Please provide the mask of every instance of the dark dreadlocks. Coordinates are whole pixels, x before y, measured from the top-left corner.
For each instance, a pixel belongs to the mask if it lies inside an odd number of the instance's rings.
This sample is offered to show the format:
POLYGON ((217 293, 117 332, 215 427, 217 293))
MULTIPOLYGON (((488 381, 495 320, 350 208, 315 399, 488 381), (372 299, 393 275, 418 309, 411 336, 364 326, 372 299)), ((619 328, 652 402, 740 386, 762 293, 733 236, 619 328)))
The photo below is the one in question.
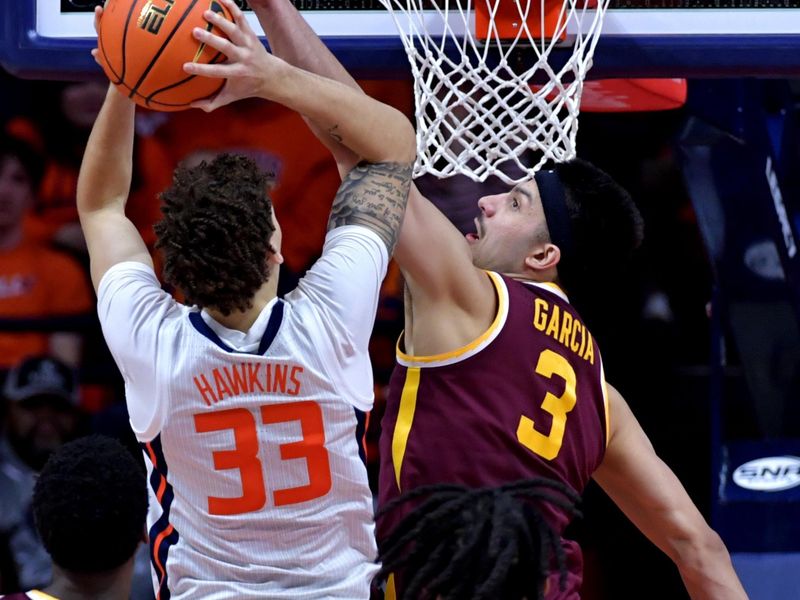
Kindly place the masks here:
POLYGON ((253 295, 268 278, 267 257, 274 250, 270 239, 276 228, 271 214, 271 200, 267 194, 268 176, 259 170, 253 161, 243 156, 223 154, 209 163, 203 162, 194 168, 177 167, 172 185, 161 194, 163 218, 154 228, 158 238, 156 246, 164 252, 164 276, 166 281, 180 289, 189 304, 214 308, 227 315, 234 310, 245 310, 251 307, 253 295))
POLYGON ((500 600, 542 599, 553 555, 561 576, 560 583, 562 589, 566 582, 565 556, 558 535, 545 520, 535 502, 549 502, 578 516, 575 505, 579 498, 577 492, 560 482, 545 478, 534 478, 497 487, 472 489, 461 485, 443 484, 423 486, 390 502, 378 512, 378 519, 405 503, 424 498, 420 504, 402 519, 379 547, 379 560, 383 563, 377 578, 384 580, 391 572, 403 573, 401 599, 426 600, 441 599, 500 600))

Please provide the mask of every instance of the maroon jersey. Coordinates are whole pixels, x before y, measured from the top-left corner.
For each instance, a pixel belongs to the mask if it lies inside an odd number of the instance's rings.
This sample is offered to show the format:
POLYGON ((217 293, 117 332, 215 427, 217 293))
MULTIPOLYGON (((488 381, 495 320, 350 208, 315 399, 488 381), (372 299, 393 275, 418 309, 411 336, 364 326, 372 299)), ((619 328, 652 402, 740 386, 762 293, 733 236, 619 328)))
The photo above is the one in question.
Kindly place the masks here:
MULTIPOLYGON (((494 486, 538 476, 559 480, 580 493, 603 458, 608 433, 607 396, 601 359, 597 344, 563 292, 555 285, 518 281, 490 272, 499 303, 496 318, 487 331, 472 343, 453 352, 427 357, 409 356, 398 348, 397 363, 391 380, 380 443, 380 473, 379 506, 419 486, 438 483, 458 483, 473 487, 494 486)), ((581 553, 575 542, 561 540, 568 557, 570 588, 566 593, 559 592, 558 585, 548 585, 548 598, 577 597, 582 571, 581 553)), ((562 509, 549 504, 542 504, 543 515, 560 535, 571 517, 562 509)), ((405 516, 396 510, 378 521, 378 536, 380 540, 405 516)))

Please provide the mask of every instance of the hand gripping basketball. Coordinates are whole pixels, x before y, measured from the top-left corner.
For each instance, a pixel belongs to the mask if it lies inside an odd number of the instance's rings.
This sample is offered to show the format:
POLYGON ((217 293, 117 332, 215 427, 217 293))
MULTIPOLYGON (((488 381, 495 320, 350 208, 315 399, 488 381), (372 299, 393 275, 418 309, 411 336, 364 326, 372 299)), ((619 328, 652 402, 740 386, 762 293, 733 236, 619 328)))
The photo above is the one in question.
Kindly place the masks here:
POLYGON ((207 10, 204 15, 213 29, 196 27, 192 33, 197 41, 221 53, 228 58, 226 62, 202 64, 197 62, 188 62, 183 66, 186 73, 207 78, 227 79, 226 83, 219 94, 211 98, 194 102, 191 106, 209 111, 242 98, 255 97, 270 98, 270 89, 277 85, 281 69, 287 64, 268 52, 248 23, 243 13, 232 0, 220 0, 232 15, 232 21, 228 21, 217 13, 207 10), (214 34, 214 30, 219 30, 224 36, 214 34))
POLYGON ((107 0, 105 8, 96 10, 95 25, 98 32, 98 48, 93 54, 109 79, 124 94, 142 106, 156 110, 169 111, 188 109, 193 102, 214 96, 223 88, 223 81, 186 73, 183 68, 184 63, 206 64, 225 61, 225 54, 197 39, 193 34, 195 28, 207 29, 218 36, 225 35, 215 24, 221 22, 231 23, 232 15, 231 6, 241 13, 233 3, 226 0, 107 0), (209 12, 219 17, 213 24, 204 17, 209 12))

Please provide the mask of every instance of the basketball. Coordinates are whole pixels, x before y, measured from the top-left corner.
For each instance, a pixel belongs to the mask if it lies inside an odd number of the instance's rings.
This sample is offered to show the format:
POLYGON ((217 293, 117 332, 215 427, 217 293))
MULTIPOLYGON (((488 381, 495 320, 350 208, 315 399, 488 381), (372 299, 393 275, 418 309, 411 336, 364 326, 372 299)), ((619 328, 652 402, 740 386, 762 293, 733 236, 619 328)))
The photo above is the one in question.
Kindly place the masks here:
POLYGON ((147 108, 162 111, 174 111, 188 109, 191 103, 214 95, 223 87, 224 80, 186 74, 182 67, 185 62, 212 63, 224 61, 225 55, 199 42, 192 35, 193 28, 202 27, 224 37, 223 33, 203 19, 203 13, 209 9, 232 21, 231 15, 221 3, 215 0, 107 0, 99 26, 98 41, 98 59, 110 81, 137 104, 147 108))

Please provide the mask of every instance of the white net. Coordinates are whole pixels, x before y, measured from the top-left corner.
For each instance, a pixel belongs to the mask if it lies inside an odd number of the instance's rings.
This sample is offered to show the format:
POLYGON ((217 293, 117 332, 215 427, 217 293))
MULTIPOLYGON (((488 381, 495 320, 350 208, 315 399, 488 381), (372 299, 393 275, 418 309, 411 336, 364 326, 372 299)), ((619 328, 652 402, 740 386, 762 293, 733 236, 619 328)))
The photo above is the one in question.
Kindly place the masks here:
POLYGON ((574 157, 582 86, 599 36, 608 0, 558 0, 555 8, 552 0, 474 0, 441 0, 380 0, 392 14, 402 38, 414 76, 418 155, 414 175, 429 173, 442 178, 462 173, 479 182, 494 174, 509 184, 524 180, 549 160, 564 161, 574 157), (475 8, 487 22, 484 41, 475 35, 475 8))

